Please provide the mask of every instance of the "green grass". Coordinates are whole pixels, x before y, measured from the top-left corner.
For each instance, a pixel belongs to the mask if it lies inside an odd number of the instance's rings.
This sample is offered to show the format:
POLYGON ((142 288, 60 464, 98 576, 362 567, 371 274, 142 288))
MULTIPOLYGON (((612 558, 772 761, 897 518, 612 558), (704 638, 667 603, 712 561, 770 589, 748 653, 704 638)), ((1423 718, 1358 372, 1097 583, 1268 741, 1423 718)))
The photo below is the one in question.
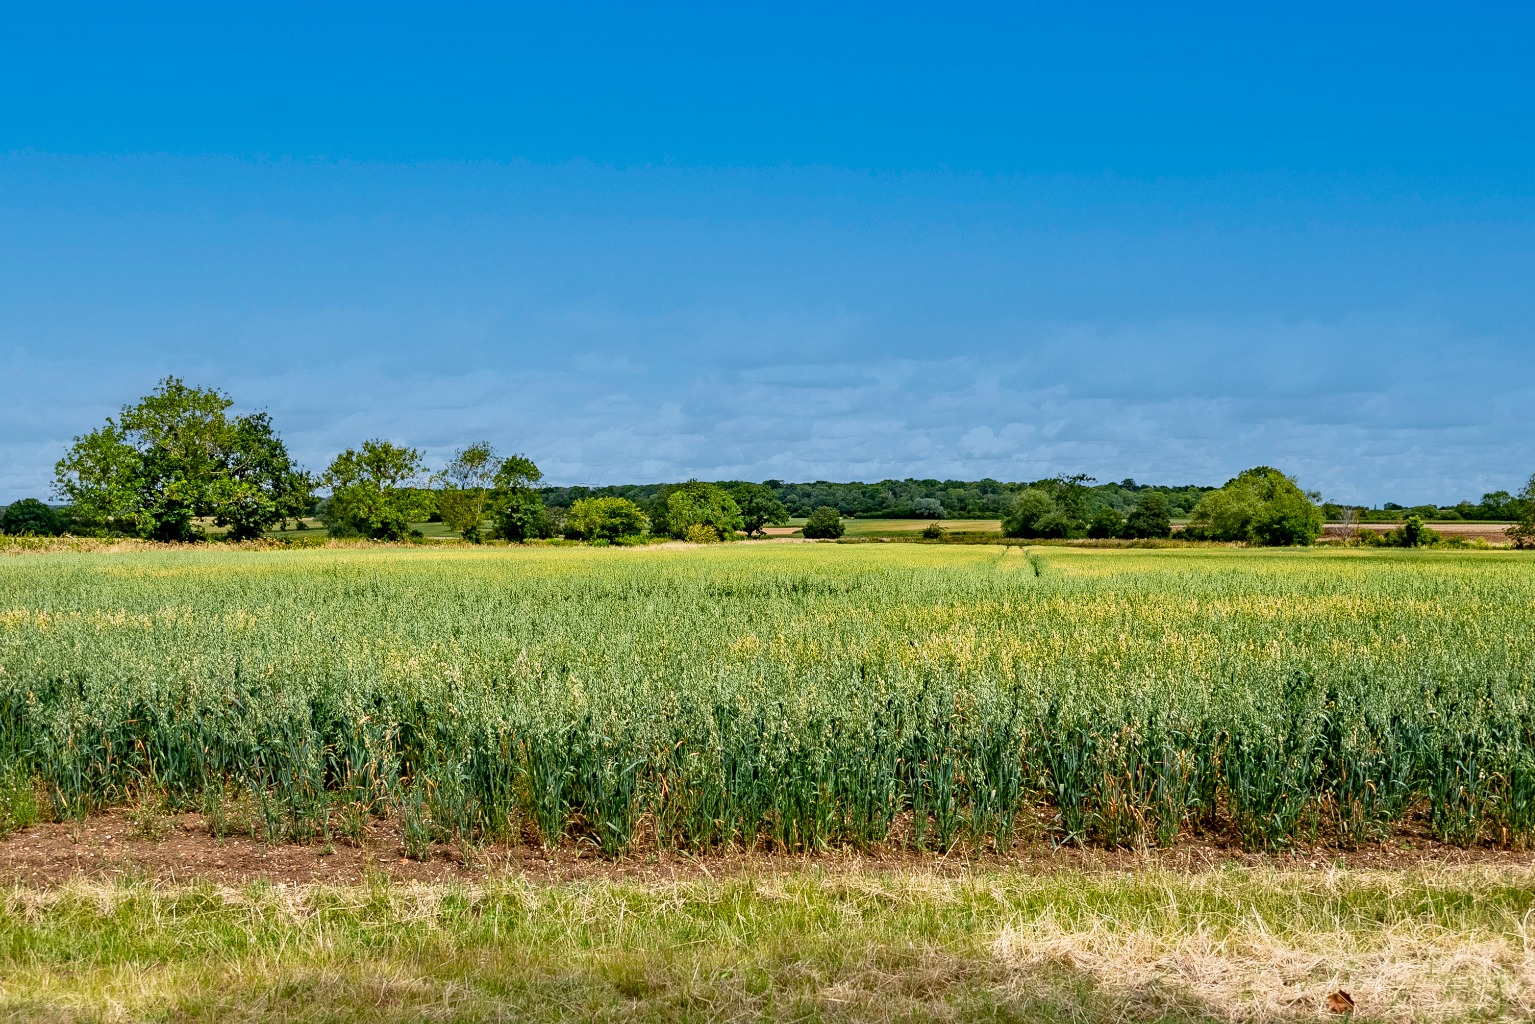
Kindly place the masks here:
POLYGON ((1340 986, 1354 994, 1362 1021, 1527 1020, 1532 988, 1524 953, 1535 894, 1528 869, 1461 869, 1431 873, 1216 871, 1194 875, 977 872, 958 879, 913 872, 828 874, 804 871, 769 877, 663 883, 592 882, 542 886, 511 880, 474 885, 246 886, 73 883, 50 891, 18 888, 0 894, 0 1017, 32 1021, 725 1021, 1196 1021, 1316 1019, 1327 994, 1340 986))
POLYGON ((174 807, 204 808, 241 792, 255 803, 263 836, 320 841, 360 814, 397 815, 418 853, 434 842, 476 843, 534 831, 545 843, 582 842, 616 857, 646 830, 666 846, 699 851, 734 846, 805 850, 889 843, 926 850, 1009 845, 1022 828, 1045 829, 1055 841, 1121 847, 1170 844, 1197 834, 1259 850, 1320 841, 1367 845, 1412 819, 1457 845, 1535 843, 1535 558, 1516 552, 1003 549, 985 546, 732 544, 680 549, 438 548, 17 554, 0 559, 0 771, 37 783, 48 815, 68 819, 155 789, 174 807))
MULTIPOLYGON (((934 521, 922 519, 863 519, 845 518, 843 522, 845 530, 844 536, 851 538, 873 538, 884 537, 903 538, 919 533, 934 521)), ((987 533, 1000 535, 1001 528, 1000 519, 946 519, 937 521, 947 531, 954 533, 987 533)), ((799 528, 807 521, 804 517, 791 518, 787 525, 799 528)))

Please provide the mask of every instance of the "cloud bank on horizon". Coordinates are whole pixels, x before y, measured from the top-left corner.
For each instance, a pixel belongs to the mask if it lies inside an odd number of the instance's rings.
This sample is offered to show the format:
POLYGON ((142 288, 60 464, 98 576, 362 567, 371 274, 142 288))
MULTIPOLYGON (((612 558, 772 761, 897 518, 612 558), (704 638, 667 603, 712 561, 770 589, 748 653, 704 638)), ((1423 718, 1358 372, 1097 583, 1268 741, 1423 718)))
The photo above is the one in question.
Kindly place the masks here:
POLYGON ((478 438, 533 455, 554 482, 592 484, 682 479, 1036 478, 1060 472, 1214 485, 1253 463, 1277 464, 1337 501, 1452 501, 1519 486, 1535 465, 1535 169, 1527 22, 1344 24, 1318 39, 1304 16, 1282 24, 1141 25, 1129 10, 1101 24, 911 14, 869 26, 791 13, 769 27, 716 17, 576 26, 496 14, 419 24, 385 8, 358 37, 337 24, 102 23, 79 33, 34 13, 1 46, 0 87, 19 99, 0 119, 0 503, 45 492, 62 448, 169 373, 229 391, 240 409, 264 408, 309 467, 372 435, 418 445, 438 459, 478 438))

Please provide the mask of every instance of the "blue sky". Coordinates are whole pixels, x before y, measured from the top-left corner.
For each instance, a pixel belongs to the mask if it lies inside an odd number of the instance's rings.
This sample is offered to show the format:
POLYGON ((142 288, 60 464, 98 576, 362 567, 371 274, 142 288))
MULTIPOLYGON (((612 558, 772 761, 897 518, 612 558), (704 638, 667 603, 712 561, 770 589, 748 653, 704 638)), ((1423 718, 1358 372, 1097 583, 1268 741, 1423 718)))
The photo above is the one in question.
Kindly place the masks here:
POLYGON ((1527 7, 1293 6, 1271 13, 1222 6, 974 7, 959 13, 896 5, 772 8, 566 6, 559 11, 267 5, 260 9, 9 5, 0 61, 0 502, 43 492, 67 442, 169 374, 230 391, 239 408, 265 408, 310 468, 369 436, 416 444, 436 459, 479 437, 535 457, 555 483, 599 483, 688 478, 1034 477, 1081 470, 1103 479, 1218 483, 1249 464, 1274 463, 1337 500, 1451 501, 1521 484, 1535 466, 1535 21, 1527 7))

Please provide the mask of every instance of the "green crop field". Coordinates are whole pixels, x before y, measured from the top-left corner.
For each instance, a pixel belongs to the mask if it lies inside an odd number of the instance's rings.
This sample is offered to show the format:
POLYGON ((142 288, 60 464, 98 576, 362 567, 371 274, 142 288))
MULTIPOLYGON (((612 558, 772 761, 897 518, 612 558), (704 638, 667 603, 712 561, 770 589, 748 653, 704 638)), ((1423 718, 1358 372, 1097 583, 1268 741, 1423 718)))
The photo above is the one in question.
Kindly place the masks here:
POLYGON ((1256 850, 1319 839, 1349 845, 1374 840, 1409 818, 1450 843, 1528 844, 1535 826, 1535 556, 1514 552, 1001 549, 976 546, 736 544, 682 549, 418 548, 15 554, 0 559, 0 807, 9 823, 77 816, 151 794, 218 820, 233 801, 253 808, 250 824, 269 840, 342 836, 375 815, 397 816, 412 852, 525 835, 623 854, 637 839, 687 851, 742 847, 794 850, 890 843, 928 849, 1005 847, 1030 828, 1061 842, 1132 848, 1207 833, 1256 850))

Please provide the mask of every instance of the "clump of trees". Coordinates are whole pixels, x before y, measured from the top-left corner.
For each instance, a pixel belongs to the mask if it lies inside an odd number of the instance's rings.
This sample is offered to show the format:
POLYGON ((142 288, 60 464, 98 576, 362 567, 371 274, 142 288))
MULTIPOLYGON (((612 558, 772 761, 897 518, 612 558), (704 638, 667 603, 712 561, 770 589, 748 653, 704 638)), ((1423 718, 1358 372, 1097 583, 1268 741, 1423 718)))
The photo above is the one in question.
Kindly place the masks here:
POLYGON ((845 529, 840 513, 832 506, 820 506, 811 512, 802 530, 803 536, 812 539, 835 539, 843 536, 845 529))
POLYGON ((599 497, 580 500, 572 505, 566 520, 565 533, 568 538, 592 541, 598 540, 610 542, 642 535, 650 524, 648 518, 640 507, 628 499, 616 497, 599 497))
POLYGON ((1400 527, 1380 534, 1369 532, 1367 542, 1380 546, 1412 548, 1433 546, 1441 542, 1442 538, 1439 533, 1426 526, 1422 517, 1415 515, 1408 515, 1400 527))
POLYGON ((1087 536, 1091 538, 1114 539, 1158 539, 1170 537, 1172 533, 1172 524, 1168 501, 1160 492, 1149 491, 1143 495, 1126 516, 1111 506, 1101 507, 1087 526, 1087 536))
POLYGON ((20 500, 0 510, 0 535, 25 536, 58 536, 67 532, 70 525, 67 515, 37 499, 29 498, 20 500))
POLYGON ((746 527, 742 512, 731 492, 716 484, 690 480, 683 484, 667 487, 657 497, 649 516, 652 530, 656 534, 697 541, 716 541, 729 538, 746 527))
POLYGON ((1184 534, 1191 539, 1238 541, 1267 546, 1311 545, 1321 533, 1324 517, 1313 495, 1308 495, 1289 477, 1273 467, 1261 466, 1243 472, 1219 489, 1208 494, 1195 506, 1184 534))
POLYGON ((55 492, 70 504, 72 518, 90 532, 114 532, 164 541, 192 541, 203 537, 195 521, 205 518, 226 529, 231 540, 250 539, 308 508, 314 482, 294 464, 266 412, 231 416, 232 400, 220 390, 189 387, 177 377, 166 377, 149 396, 123 409, 98 429, 77 438, 55 468, 55 492))
POLYGON ((434 480, 438 485, 435 496, 436 510, 443 523, 466 540, 480 544, 488 518, 493 536, 520 543, 529 539, 552 536, 554 526, 536 486, 543 474, 532 460, 520 454, 501 459, 489 442, 480 442, 459 450, 434 480))
POLYGON ((1020 538, 1064 538, 1086 536, 1091 520, 1089 486, 1093 481, 1091 477, 1079 474, 1059 477, 1032 485, 1018 494, 1002 520, 1002 528, 1004 536, 1020 538))

